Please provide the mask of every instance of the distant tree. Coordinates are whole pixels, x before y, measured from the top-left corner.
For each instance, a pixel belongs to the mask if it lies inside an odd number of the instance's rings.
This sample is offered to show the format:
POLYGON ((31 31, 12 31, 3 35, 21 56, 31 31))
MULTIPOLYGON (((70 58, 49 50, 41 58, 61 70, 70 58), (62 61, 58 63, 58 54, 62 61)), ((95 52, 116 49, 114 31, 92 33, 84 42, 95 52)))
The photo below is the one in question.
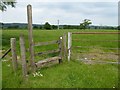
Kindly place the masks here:
POLYGON ((2 11, 6 11, 7 10, 7 6, 15 7, 16 1, 17 0, 1 0, 0 3, 0 10, 2 11))
POLYGON ((43 25, 39 26, 39 29, 42 29, 43 26, 41 26, 43 25))
POLYGON ((13 26, 8 26, 8 29, 18 29, 20 27, 17 25, 13 26))
POLYGON ((89 25, 92 24, 91 20, 87 19, 84 19, 82 24, 81 22, 80 25, 80 29, 84 29, 88 28, 89 25))
POLYGON ((55 29, 59 28, 55 25, 50 26, 53 28, 51 29, 55 29))
POLYGON ((85 27, 84 23, 80 23, 80 29, 85 29, 85 27))
POLYGON ((47 21, 44 26, 44 29, 51 30, 51 26, 47 21))
POLYGON ((33 26, 34 29, 39 29, 39 26, 35 25, 37 26, 33 26))
POLYGON ((65 25, 64 24, 63 29, 68 29, 67 25, 65 25))
POLYGON ((120 30, 120 25, 116 28, 119 30, 120 30))

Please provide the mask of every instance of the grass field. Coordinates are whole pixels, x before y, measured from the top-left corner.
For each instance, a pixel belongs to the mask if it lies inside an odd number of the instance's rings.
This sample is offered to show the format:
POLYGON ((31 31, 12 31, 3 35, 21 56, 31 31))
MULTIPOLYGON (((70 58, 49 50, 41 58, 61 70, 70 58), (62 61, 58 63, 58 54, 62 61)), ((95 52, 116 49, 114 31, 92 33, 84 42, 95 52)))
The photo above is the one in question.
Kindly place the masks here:
MULTIPOLYGON (((63 63, 55 65, 49 68, 44 68, 40 70, 37 70, 44 76, 37 76, 35 77, 31 74, 29 74, 28 79, 28 81, 23 82, 22 78, 21 67, 19 64, 19 69, 16 76, 13 72, 12 70, 11 59, 11 54, 10 54, 3 59, 2 66, 2 87, 5 88, 59 88, 57 87, 62 88, 111 88, 118 87, 118 66, 114 64, 85 64, 81 62, 76 60, 79 56, 80 57, 77 53, 78 50, 90 51, 94 49, 77 49, 73 48, 73 54, 71 62, 68 63, 67 60, 63 60, 63 63)), ((118 32, 114 30, 67 30, 34 30, 33 33, 34 38, 34 42, 40 42, 54 40, 58 40, 60 36, 62 36, 65 32, 67 35, 67 32, 118 32)), ((10 38, 11 38, 15 37, 17 40, 17 49, 18 57, 20 57, 20 52, 19 47, 20 49, 19 42, 19 38, 20 34, 24 34, 25 38, 26 46, 27 49, 28 47, 28 35, 27 30, 3 30, 2 33, 2 46, 3 52, 9 48, 10 46, 10 38)), ((73 39, 90 40, 118 40, 118 35, 73 35, 73 39)), ((109 42, 104 42, 106 43, 100 42, 94 42, 90 43, 86 42, 77 42, 73 41, 73 46, 95 46, 99 48, 103 47, 104 48, 118 48, 118 42, 113 43, 109 42)), ((58 47, 56 46, 58 45, 51 45, 49 46, 36 47, 35 49, 35 52, 41 51, 52 50, 58 47)), ((49 56, 36 57, 35 60, 37 61, 44 58, 52 56, 55 56, 53 55, 47 55, 49 56)), ((119 51, 113 50, 104 50, 104 49, 101 51, 108 52, 117 52, 119 51)), ((27 54, 27 57, 29 57, 29 54, 27 54)), ((96 52, 98 51, 97 49, 96 52)), ((110 60, 113 61, 115 60, 110 60)))

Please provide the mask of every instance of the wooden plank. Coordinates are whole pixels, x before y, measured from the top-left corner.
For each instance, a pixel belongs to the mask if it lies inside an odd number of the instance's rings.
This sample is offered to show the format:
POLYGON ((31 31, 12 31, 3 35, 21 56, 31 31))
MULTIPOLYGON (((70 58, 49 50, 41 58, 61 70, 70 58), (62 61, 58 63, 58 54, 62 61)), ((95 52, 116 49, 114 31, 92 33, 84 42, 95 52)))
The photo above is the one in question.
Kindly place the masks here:
POLYGON ((34 46, 40 46, 53 44, 57 44, 58 42, 58 40, 54 40, 54 41, 43 42, 35 43, 34 46))
POLYGON ((74 32, 71 34, 120 34, 120 32, 74 32))
POLYGON ((9 48, 1 58, 2 60, 11 50, 11 48, 9 48))
POLYGON ((12 63, 14 72, 16 72, 18 67, 17 59, 16 46, 16 38, 11 38, 11 46, 12 58, 12 63))
POLYGON ((27 5, 27 9, 28 23, 28 33, 29 43, 29 47, 30 51, 29 49, 30 53, 30 63, 32 71, 35 72, 35 68, 34 57, 34 50, 33 45, 34 47, 33 38, 32 25, 32 6, 31 5, 27 5))
POLYGON ((61 59, 61 57, 57 56, 55 57, 50 58, 42 60, 41 60, 36 63, 36 67, 39 68, 43 66, 44 64, 55 61, 61 59))
POLYGON ((35 56, 40 55, 47 54, 60 52, 60 50, 58 49, 54 50, 49 50, 49 51, 36 53, 35 56))
POLYGON ((26 59, 26 55, 25 51, 26 53, 25 46, 25 42, 23 36, 21 34, 20 39, 20 45, 21 55, 22 65, 22 69, 23 77, 26 78, 27 74, 27 68, 26 59))
POLYGON ((72 33, 68 32, 68 61, 70 61, 71 56, 71 52, 72 40, 72 33))

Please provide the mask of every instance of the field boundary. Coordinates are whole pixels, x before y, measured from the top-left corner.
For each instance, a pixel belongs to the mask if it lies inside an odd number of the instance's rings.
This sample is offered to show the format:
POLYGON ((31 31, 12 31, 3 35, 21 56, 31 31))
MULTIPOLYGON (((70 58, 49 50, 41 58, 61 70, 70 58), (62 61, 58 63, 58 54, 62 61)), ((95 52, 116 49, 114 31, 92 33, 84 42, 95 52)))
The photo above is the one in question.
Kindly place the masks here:
MULTIPOLYGON (((115 34, 120 34, 120 32, 68 32, 68 61, 70 61, 71 57, 72 48, 92 48, 96 48, 94 47, 80 46, 75 46, 73 47, 72 45, 72 41, 76 41, 85 42, 120 42, 120 40, 98 40, 94 41, 90 40, 86 40, 74 39, 72 37, 73 33, 75 36, 76 34, 79 35, 77 34, 82 35, 80 34, 85 35, 89 35, 87 34, 95 35, 99 35, 110 34, 108 35, 115 34)), ((120 48, 104 48, 106 49, 119 50, 120 50, 120 48)), ((115 53, 118 55, 120 54, 115 53)), ((108 54, 107 52, 106 54, 108 54)), ((81 52, 82 54, 82 51, 81 52)), ((112 53, 111 52, 111 54, 112 54, 112 53)))

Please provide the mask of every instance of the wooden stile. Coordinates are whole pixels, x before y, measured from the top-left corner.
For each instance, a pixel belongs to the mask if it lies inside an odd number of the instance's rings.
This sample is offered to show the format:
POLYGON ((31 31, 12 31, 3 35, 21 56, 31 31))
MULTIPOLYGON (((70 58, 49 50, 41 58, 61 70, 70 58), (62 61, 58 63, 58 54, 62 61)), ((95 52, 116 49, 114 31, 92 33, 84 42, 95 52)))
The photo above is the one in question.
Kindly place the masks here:
POLYGON ((11 46, 12 58, 12 63, 14 72, 16 72, 16 71, 18 67, 17 59, 16 46, 16 38, 11 38, 11 46))

